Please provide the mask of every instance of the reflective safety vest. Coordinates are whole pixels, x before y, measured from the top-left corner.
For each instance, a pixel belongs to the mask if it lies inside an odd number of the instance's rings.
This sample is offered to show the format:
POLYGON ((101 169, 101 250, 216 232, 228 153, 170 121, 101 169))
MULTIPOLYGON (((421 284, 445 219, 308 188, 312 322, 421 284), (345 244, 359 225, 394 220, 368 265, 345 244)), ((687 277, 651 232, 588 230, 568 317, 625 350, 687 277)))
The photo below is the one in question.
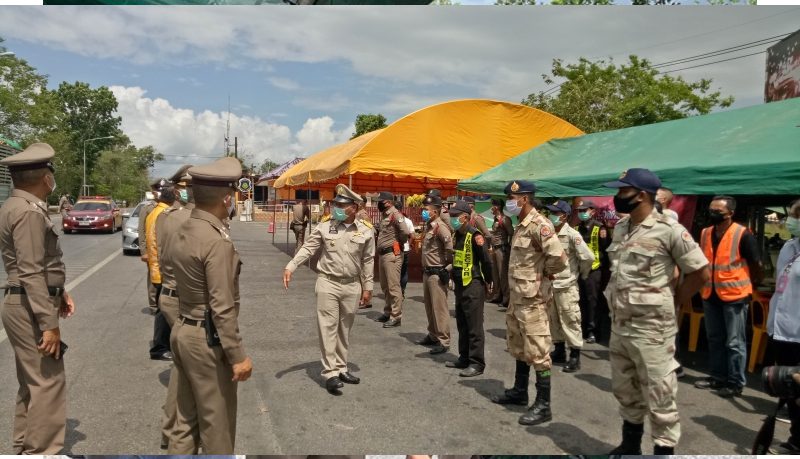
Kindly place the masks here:
POLYGON ((749 267, 746 262, 741 256, 739 249, 741 240, 747 229, 739 224, 733 223, 724 234, 714 254, 713 249, 712 234, 714 227, 704 228, 701 234, 701 247, 706 257, 711 264, 712 272, 711 278, 704 286, 701 292, 702 299, 709 299, 714 289, 720 299, 727 302, 738 300, 752 294, 752 285, 750 279, 749 267))
POLYGON ((591 270, 595 270, 599 268, 601 263, 600 261, 599 244, 599 232, 600 228, 597 224, 593 228, 590 236, 589 247, 591 249, 594 256, 594 260, 592 264, 591 270))
MULTIPOLYGON (((465 237, 463 249, 461 250, 455 250, 453 266, 462 270, 462 285, 465 287, 471 283, 474 260, 474 256, 472 244, 472 234, 468 231, 465 237)), ((481 278, 483 275, 481 271, 481 278)))

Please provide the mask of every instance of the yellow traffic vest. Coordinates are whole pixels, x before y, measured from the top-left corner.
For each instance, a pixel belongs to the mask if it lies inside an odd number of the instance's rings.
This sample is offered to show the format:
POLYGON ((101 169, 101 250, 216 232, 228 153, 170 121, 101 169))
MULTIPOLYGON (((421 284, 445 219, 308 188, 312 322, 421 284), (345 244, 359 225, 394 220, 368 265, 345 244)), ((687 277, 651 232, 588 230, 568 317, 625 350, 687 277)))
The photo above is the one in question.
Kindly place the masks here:
MULTIPOLYGON (((453 266, 462 269, 462 285, 465 287, 471 283, 472 277, 472 270, 474 262, 474 256, 471 242, 472 240, 472 234, 467 231, 465 238, 463 250, 455 250, 453 266)), ((481 271, 481 277, 484 275, 481 271)))
POLYGON ((591 268, 593 270, 597 270, 600 266, 599 240, 599 226, 595 225, 592 230, 590 237, 590 241, 589 246, 593 253, 594 257, 594 261, 591 268))

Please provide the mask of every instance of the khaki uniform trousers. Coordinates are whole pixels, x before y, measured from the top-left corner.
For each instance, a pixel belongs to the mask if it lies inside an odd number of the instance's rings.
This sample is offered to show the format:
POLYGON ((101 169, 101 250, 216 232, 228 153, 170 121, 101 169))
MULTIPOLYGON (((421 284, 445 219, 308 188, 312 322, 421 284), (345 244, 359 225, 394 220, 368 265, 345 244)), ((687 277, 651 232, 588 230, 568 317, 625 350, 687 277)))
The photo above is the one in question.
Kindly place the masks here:
POLYGON ((450 345, 450 315, 447 300, 447 284, 442 284, 438 275, 423 274, 423 294, 425 307, 428 323, 428 334, 431 339, 438 341, 441 345, 446 347, 450 345))
POLYGON ((155 285, 151 281, 150 271, 148 267, 147 275, 146 284, 147 282, 148 304, 149 308, 153 311, 155 311, 157 307, 157 291, 155 285))
MULTIPOLYGON (((163 408, 162 425, 162 443, 167 444, 171 432, 177 421, 177 399, 178 383, 174 364, 170 372, 167 395, 163 408)), ((179 299, 161 294, 159 297, 159 308, 171 329, 177 319, 179 307, 179 299)))
POLYGON ((292 224, 292 229, 295 236, 296 241, 295 245, 294 254, 295 256, 304 243, 305 235, 305 231, 306 227, 301 224, 292 224))
POLYGON ((566 342, 570 349, 581 349, 583 345, 581 322, 581 315, 579 301, 579 292, 577 284, 565 289, 553 290, 553 296, 552 303, 548 308, 551 335, 553 343, 566 342))
POLYGON ((674 358, 674 337, 634 337, 618 335, 612 331, 609 348, 612 374, 612 392, 620 404, 620 414, 624 420, 638 424, 643 423, 646 415, 650 418, 652 440, 657 444, 670 447, 676 446, 680 437, 679 417, 676 400, 678 386, 675 371, 679 365, 674 358))
POLYGON ((512 299, 506 312, 507 336, 507 344, 509 352, 516 360, 523 361, 533 366, 535 371, 545 371, 551 369, 552 363, 550 356, 550 349, 552 344, 547 309, 547 305, 543 303, 525 303, 526 298, 512 299))
POLYGON ((321 377, 328 379, 348 371, 347 362, 349 346, 349 336, 354 320, 361 294, 361 285, 357 282, 342 284, 323 277, 318 277, 315 288, 317 299, 317 320, 322 368, 321 377))
POLYGON ((494 286, 491 300, 501 300, 503 305, 509 304, 510 297, 508 281, 508 271, 509 267, 508 262, 508 253, 499 247, 492 250, 491 258, 494 286))
POLYGON ((391 252, 386 254, 380 255, 380 284, 385 297, 386 302, 383 313, 396 319, 400 319, 402 315, 402 308, 403 298, 400 280, 402 267, 403 255, 396 256, 391 252))
POLYGON ((19 388, 16 396, 12 448, 14 454, 59 454, 63 448, 66 428, 66 382, 63 358, 58 360, 48 356, 42 356, 38 351, 37 344, 42 334, 31 311, 31 307, 25 295, 9 294, 3 299, 2 322, 14 353, 19 388))
POLYGON ((237 413, 237 382, 232 381, 233 374, 232 365, 228 363, 221 346, 209 347, 206 340, 204 327, 185 324, 180 319, 174 325, 171 336, 171 345, 174 356, 174 371, 177 375, 177 421, 171 433, 168 454, 197 454, 201 442, 204 454, 233 454, 235 441, 237 413))

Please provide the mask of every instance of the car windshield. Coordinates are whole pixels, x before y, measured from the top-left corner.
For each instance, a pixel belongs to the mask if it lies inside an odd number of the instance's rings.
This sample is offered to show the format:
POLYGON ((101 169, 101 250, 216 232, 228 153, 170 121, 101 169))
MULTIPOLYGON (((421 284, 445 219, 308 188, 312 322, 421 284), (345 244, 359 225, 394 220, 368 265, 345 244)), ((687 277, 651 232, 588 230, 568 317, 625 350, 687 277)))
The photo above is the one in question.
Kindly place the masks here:
POLYGON ((140 209, 143 207, 141 203, 137 205, 131 214, 131 217, 138 217, 139 215, 140 209))
POLYGON ((112 209, 108 203, 98 202, 83 201, 75 204, 72 210, 77 211, 109 211, 112 209))

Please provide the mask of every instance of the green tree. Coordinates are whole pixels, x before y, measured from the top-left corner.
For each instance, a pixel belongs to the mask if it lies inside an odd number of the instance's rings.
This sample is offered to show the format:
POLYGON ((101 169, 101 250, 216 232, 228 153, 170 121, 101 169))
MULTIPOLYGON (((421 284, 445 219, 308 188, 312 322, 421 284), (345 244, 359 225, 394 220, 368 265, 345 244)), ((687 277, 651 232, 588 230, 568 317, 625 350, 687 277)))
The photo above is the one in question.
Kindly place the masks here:
MULTIPOLYGON (((40 74, 24 60, 13 56, 0 56, 0 134, 12 140, 22 143, 26 143, 31 139, 44 132, 55 128, 59 121, 59 108, 52 92, 47 89, 47 76, 40 74)), ((4 40, 0 36, 0 52, 5 52, 6 48, 1 45, 4 40)))
POLYGON ((263 163, 259 166, 258 170, 260 174, 263 174, 272 170, 281 165, 269 159, 265 159, 263 163))
POLYGON ((369 132, 387 127, 386 118, 381 114, 360 114, 356 116, 355 125, 355 133, 350 137, 353 139, 369 132))
POLYGON ((564 64, 560 59, 553 60, 551 75, 541 75, 547 85, 553 85, 556 78, 565 79, 558 92, 542 91, 528 95, 521 103, 559 116, 588 133, 648 124, 708 113, 716 107, 729 107, 733 102, 733 97, 722 97, 719 91, 711 92, 712 79, 704 79, 694 82, 687 82, 683 78, 661 73, 646 60, 631 55, 627 64, 619 65, 601 60, 593 62, 582 57, 577 63, 564 64))
POLYGON ((97 166, 91 176, 90 183, 94 185, 93 193, 100 195, 111 195, 118 201, 126 200, 130 203, 136 203, 149 186, 148 171, 158 161, 165 158, 151 146, 139 148, 129 144, 122 147, 115 147, 101 152, 97 161, 97 166))

